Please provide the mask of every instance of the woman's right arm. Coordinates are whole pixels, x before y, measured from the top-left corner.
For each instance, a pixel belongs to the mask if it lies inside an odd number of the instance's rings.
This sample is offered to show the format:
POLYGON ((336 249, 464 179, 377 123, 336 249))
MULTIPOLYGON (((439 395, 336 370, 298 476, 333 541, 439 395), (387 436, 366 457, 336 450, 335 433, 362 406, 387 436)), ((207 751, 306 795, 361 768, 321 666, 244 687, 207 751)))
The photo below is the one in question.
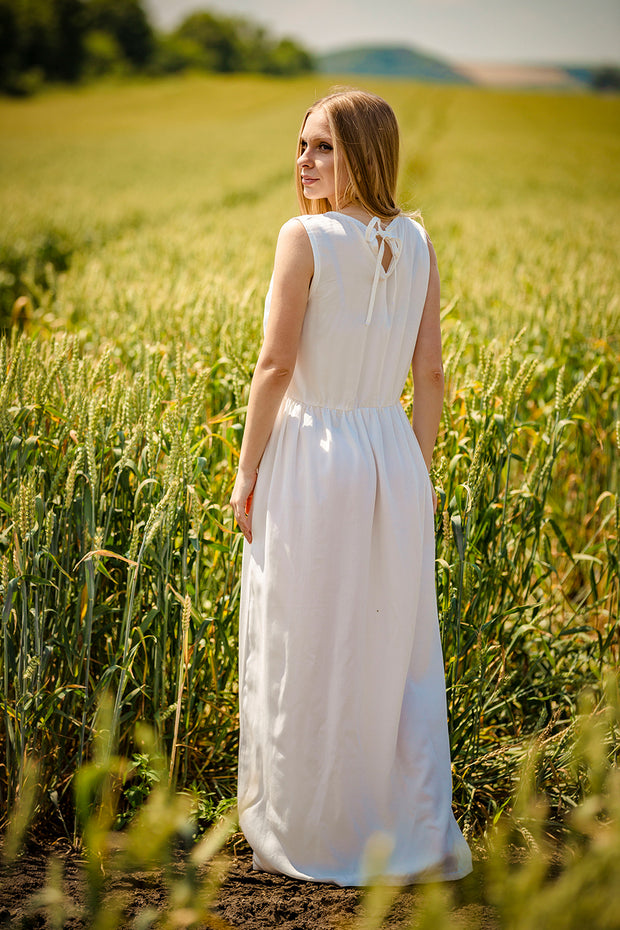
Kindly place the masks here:
POLYGON ((436 256, 430 240, 428 240, 430 259, 429 283, 412 362, 414 389, 412 424, 428 470, 430 471, 434 447, 438 432, 443 407, 444 383, 440 322, 440 282, 436 256))
POLYGON ((299 221, 291 220, 281 228, 276 250, 270 310, 264 339, 252 380, 237 476, 231 500, 236 521, 249 543, 252 538, 252 518, 250 502, 256 480, 258 467, 273 427, 276 415, 295 368, 297 353, 314 265, 312 249, 307 232, 299 221))

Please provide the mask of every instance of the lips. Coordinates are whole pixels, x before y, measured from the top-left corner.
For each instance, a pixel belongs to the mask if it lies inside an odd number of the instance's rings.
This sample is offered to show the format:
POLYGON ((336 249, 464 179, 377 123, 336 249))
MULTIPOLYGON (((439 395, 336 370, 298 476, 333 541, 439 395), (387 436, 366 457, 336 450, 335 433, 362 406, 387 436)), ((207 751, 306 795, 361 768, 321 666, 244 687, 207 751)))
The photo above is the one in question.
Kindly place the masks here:
POLYGON ((319 179, 307 177, 302 175, 301 178, 302 184, 314 183, 314 182, 318 180, 319 179))

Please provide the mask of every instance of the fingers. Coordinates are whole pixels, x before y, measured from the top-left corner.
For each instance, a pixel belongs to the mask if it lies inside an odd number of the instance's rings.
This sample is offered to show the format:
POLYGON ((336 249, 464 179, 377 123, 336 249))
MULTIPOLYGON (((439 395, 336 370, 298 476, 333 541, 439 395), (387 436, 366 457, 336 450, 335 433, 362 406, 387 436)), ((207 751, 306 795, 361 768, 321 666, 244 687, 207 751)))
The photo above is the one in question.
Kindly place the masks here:
POLYGON ((252 505, 254 492, 258 471, 250 472, 240 469, 237 474, 235 485, 231 498, 231 504, 235 520, 246 540, 252 543, 252 505))
POLYGON ((251 480, 244 479, 240 474, 231 498, 231 504, 235 520, 239 528, 248 542, 252 542, 252 507, 254 488, 256 478, 254 475, 251 480))
POLYGON ((248 543, 252 543, 252 535, 251 526, 245 521, 241 521, 237 518, 237 522, 240 529, 248 543))
POLYGON ((249 516, 241 515, 237 516, 236 514, 235 519, 238 526, 247 541, 251 543, 252 539, 251 522, 249 516))
POLYGON ((249 515, 250 514, 251 508, 254 492, 252 491, 249 495, 246 502, 244 510, 244 514, 249 515))
POLYGON ((252 541, 252 525, 251 504, 252 494, 247 499, 243 505, 236 501, 232 501, 233 512, 235 520, 248 543, 252 541))

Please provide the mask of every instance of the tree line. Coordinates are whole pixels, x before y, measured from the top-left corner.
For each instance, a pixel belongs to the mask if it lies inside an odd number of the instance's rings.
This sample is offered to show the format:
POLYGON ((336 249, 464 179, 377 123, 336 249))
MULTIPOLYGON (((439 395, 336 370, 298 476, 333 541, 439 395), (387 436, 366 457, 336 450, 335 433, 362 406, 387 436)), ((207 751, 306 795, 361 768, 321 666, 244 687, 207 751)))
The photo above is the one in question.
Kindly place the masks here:
POLYGON ((74 82, 107 74, 149 73, 160 74, 179 72, 190 68, 216 72, 251 72, 278 75, 291 75, 313 70, 314 64, 311 54, 297 42, 289 38, 275 39, 261 26, 245 18, 217 15, 206 10, 191 14, 171 33, 160 33, 153 26, 140 0, 0 0, 0 91, 18 95, 31 93, 42 83, 48 81, 74 82))

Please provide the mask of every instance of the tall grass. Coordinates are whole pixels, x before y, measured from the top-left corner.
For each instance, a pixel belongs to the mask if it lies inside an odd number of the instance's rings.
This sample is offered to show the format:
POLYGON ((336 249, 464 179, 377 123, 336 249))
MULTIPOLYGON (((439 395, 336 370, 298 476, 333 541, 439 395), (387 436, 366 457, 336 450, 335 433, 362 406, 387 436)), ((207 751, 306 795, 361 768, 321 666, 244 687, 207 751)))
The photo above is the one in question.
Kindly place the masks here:
POLYGON ((114 371, 109 352, 94 366, 77 356, 74 337, 40 345, 16 334, 10 346, 3 342, 3 460, 1 494, 6 552, 3 557, 3 697, 7 799, 12 802, 28 754, 41 757, 41 778, 49 790, 64 794, 90 743, 96 703, 104 689, 114 693, 113 730, 124 746, 137 718, 156 721, 161 739, 169 745, 174 731, 182 781, 209 773, 211 789, 231 793, 234 784, 230 761, 235 749, 235 621, 238 592, 237 541, 220 502, 226 499, 234 459, 231 387, 217 370, 200 365, 190 387, 186 369, 192 362, 179 343, 172 358, 144 350, 142 376, 130 383, 123 372, 114 371))
MULTIPOLYGON (((277 227, 294 210, 289 157, 306 101, 326 89, 311 81, 193 78, 52 95, 24 103, 0 103, 7 141, 0 155, 0 208, 8 219, 0 240, 3 304, 20 325, 0 345, 0 536, 2 599, 2 793, 11 804, 23 785, 30 756, 39 758, 40 810, 50 810, 58 829, 75 830, 70 784, 92 750, 97 702, 104 690, 113 694, 111 726, 121 754, 129 755, 134 725, 151 721, 180 788, 194 785, 211 807, 234 793, 236 742, 236 635, 241 545, 227 509, 277 227)), ((578 712, 578 695, 586 684, 601 701, 603 674, 618 663, 618 440, 619 400, 617 267, 612 240, 618 231, 616 100, 507 94, 373 82, 394 103, 403 126, 403 197, 422 208, 442 265, 448 391, 435 463, 440 500, 437 528, 437 584, 446 666, 458 816, 468 831, 478 831, 511 802, 516 774, 534 733, 543 741, 536 774, 557 816, 584 791, 583 772, 572 769, 567 748, 578 712)))

